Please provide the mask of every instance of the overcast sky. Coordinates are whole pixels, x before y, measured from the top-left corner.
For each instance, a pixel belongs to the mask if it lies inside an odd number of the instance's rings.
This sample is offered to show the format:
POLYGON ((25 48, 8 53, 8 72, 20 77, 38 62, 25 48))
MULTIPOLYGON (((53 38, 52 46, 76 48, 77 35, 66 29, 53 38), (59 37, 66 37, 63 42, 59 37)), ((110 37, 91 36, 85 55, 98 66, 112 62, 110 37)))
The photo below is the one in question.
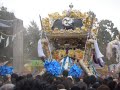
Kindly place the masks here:
POLYGON ((0 6, 2 6, 2 5, 8 8, 8 11, 14 12, 16 17, 23 20, 25 28, 26 27, 31 23, 29 22, 34 20, 39 25, 40 25, 39 20, 39 14, 40 14, 42 18, 47 16, 49 12, 50 13, 57 12, 62 12, 63 10, 67 10, 70 8, 68 7, 71 2, 74 6, 73 10, 74 9, 81 10, 82 12, 86 12, 90 10, 94 12, 96 15, 99 21, 103 19, 107 19, 112 20, 116 27, 118 27, 118 28, 120 32, 120 0, 0 0, 0 6))

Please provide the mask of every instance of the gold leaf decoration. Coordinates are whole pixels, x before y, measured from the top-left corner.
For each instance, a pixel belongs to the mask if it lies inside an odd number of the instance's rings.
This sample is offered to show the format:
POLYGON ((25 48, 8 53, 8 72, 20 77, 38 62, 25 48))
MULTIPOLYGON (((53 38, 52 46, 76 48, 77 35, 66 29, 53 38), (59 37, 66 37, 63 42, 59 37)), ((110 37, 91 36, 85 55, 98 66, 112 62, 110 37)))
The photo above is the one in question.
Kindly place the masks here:
MULTIPOLYGON (((51 28, 55 20, 60 19, 62 19, 66 17, 68 13, 68 12, 69 11, 65 10, 61 13, 63 14, 57 13, 59 12, 55 12, 47 15, 50 17, 45 18, 42 20, 43 28, 46 32, 49 32, 49 34, 52 33, 81 33, 86 32, 91 28, 89 27, 97 21, 97 19, 95 18, 93 18, 93 22, 90 16, 89 18, 89 13, 86 12, 82 13, 81 11, 77 10, 73 10, 70 12, 70 16, 69 17, 76 19, 82 19, 83 26, 80 28, 76 28, 73 30, 66 30, 62 29, 64 30, 60 30, 57 28, 56 27, 53 31, 51 28)), ((94 34, 97 35, 97 30, 90 30, 93 31, 94 34)))

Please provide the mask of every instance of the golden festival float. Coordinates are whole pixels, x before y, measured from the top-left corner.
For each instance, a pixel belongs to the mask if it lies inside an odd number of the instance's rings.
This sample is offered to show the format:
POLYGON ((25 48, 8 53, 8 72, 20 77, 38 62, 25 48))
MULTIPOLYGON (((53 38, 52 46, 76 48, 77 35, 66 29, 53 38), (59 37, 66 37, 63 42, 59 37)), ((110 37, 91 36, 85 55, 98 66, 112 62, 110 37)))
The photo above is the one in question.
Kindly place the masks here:
MULTIPOLYGON (((90 11, 88 12, 82 12, 78 10, 73 10, 73 6, 72 4, 68 6, 71 8, 68 10, 63 11, 62 14, 61 14, 57 12, 49 14, 48 13, 48 17, 44 18, 42 18, 41 23, 42 28, 41 32, 40 45, 42 45, 43 52, 42 50, 38 51, 39 57, 43 57, 51 59, 54 59, 60 62, 63 58, 67 56, 73 59, 74 63, 79 64, 85 72, 89 75, 91 75, 96 74, 96 70, 93 64, 93 63, 97 62, 96 63, 101 66, 105 63, 104 62, 102 59, 103 56, 100 51, 97 42, 97 38, 96 38, 98 30, 99 25, 98 24, 97 19, 94 13, 90 11)), ((40 49, 42 48, 37 48, 40 49)))

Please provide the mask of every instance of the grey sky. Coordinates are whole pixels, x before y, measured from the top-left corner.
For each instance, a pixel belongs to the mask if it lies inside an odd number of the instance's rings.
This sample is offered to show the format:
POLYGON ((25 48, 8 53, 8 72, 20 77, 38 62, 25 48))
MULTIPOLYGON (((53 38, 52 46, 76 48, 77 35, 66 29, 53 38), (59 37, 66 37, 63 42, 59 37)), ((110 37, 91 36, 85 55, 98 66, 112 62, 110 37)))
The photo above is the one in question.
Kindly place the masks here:
POLYGON ((2 5, 7 7, 9 11, 10 11, 14 12, 16 17, 22 19, 24 22, 24 26, 27 27, 30 23, 30 21, 34 20, 39 25, 40 25, 39 22, 39 15, 40 13, 41 17, 45 17, 49 14, 48 13, 58 12, 62 12, 64 10, 68 10, 68 7, 71 2, 74 6, 73 10, 74 9, 81 10, 82 12, 86 12, 90 10, 94 12, 96 14, 99 21, 103 19, 107 19, 112 20, 116 27, 118 27, 118 28, 120 32, 120 11, 119 13, 120 7, 120 0, 0 0, 0 4, 2 7, 2 5))

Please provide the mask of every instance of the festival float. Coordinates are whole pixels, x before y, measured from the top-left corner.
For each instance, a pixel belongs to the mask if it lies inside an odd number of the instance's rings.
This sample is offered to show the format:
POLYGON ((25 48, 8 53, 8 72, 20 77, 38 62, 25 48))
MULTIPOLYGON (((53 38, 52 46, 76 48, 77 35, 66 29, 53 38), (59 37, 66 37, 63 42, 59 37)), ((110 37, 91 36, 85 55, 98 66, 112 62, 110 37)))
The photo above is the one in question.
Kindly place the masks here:
POLYGON ((108 71, 111 72, 114 74, 118 74, 120 71, 120 34, 118 35, 117 35, 115 40, 113 40, 107 44, 106 51, 106 55, 109 61, 112 57, 113 55, 114 54, 116 54, 116 59, 115 57, 117 64, 109 65, 113 67, 113 69, 108 71), (116 53, 114 53, 113 53, 113 49, 115 49, 116 53))
POLYGON ((89 75, 97 75, 97 72, 93 64, 95 63, 102 67, 104 65, 104 61, 102 59, 103 56, 100 51, 97 42, 97 34, 99 25, 98 24, 97 19, 94 13, 90 11, 88 12, 82 12, 78 10, 74 10, 73 7, 72 3, 70 6, 69 4, 70 9, 68 10, 63 11, 62 14, 61 14, 57 12, 50 14, 48 14, 48 17, 44 18, 42 18, 42 20, 40 16, 42 31, 41 29, 41 36, 39 41, 38 42, 38 54, 40 58, 45 57, 47 60, 47 65, 45 60, 45 67, 47 67, 48 63, 53 62, 51 61, 55 60, 60 63, 62 71, 65 70, 70 70, 73 66, 77 65, 75 66, 81 67, 84 72, 89 75))

